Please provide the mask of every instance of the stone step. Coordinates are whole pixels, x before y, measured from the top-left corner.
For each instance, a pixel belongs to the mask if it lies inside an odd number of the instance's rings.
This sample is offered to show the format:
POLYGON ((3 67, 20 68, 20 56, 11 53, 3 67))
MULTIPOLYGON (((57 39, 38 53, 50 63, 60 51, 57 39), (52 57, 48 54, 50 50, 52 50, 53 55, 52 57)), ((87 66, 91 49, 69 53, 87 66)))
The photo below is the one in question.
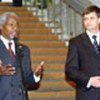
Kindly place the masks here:
POLYGON ((39 55, 37 54, 42 55, 48 55, 46 54, 53 55, 59 55, 57 54, 62 55, 66 55, 67 53, 67 48, 63 47, 64 48, 55 49, 57 48, 43 48, 45 49, 41 48, 30 48, 31 53, 34 54, 36 54, 39 55))
POLYGON ((45 92, 38 92, 34 91, 34 92, 31 91, 29 92, 28 93, 30 100, 75 100, 75 92, 73 91, 59 91, 45 92))
POLYGON ((38 60, 38 61, 42 62, 40 61, 45 61, 45 63, 52 62, 50 63, 55 62, 65 62, 66 56, 60 55, 61 56, 57 55, 56 56, 54 55, 55 56, 48 55, 50 56, 47 55, 43 56, 45 55, 40 56, 42 55, 38 56, 40 55, 34 55, 32 56, 31 57, 32 61, 34 61, 34 62, 38 60))
MULTIPOLYGON (((61 64, 55 63, 57 64, 53 64, 49 63, 51 64, 45 63, 44 62, 44 66, 42 67, 44 67, 44 71, 46 71, 50 72, 48 71, 52 72, 53 71, 54 72, 59 71, 63 71, 64 72, 65 65, 64 61, 62 65, 62 62, 61 64)), ((40 63, 41 62, 35 63, 33 60, 32 69, 35 70, 36 68, 40 63)))
POLYGON ((53 35, 48 34, 46 35, 41 35, 43 34, 37 35, 39 34, 35 35, 37 34, 29 35, 21 34, 20 36, 20 40, 27 41, 27 40, 32 41, 57 41, 58 39, 58 37, 53 35))
POLYGON ((0 12, 13 11, 20 12, 25 11, 27 13, 28 12, 26 7, 20 7, 10 6, 9 3, 0 3, 2 5, 8 4, 8 6, 0 6, 0 12))
POLYGON ((48 81, 64 81, 65 77, 64 70, 63 69, 59 70, 52 70, 50 73, 50 71, 45 69, 46 65, 44 68, 44 71, 43 80, 48 81), (58 78, 58 76, 59 76, 59 77, 58 78))
POLYGON ((24 17, 20 17, 20 19, 21 23, 26 22, 31 22, 29 23, 35 22, 39 22, 39 20, 36 16, 32 16, 26 17, 28 16, 22 16, 24 17))
POLYGON ((16 13, 16 15, 17 13, 19 17, 27 16, 28 17, 32 17, 33 16, 31 12, 24 11, 20 11, 19 13, 19 11, 15 11, 16 13))
MULTIPOLYGON (((23 11, 25 10, 21 11, 18 10, 14 11, 9 10, 5 9, 7 10, 3 11, 1 9, 0 14, 1 14, 5 12, 10 12, 8 11, 13 12, 15 12, 19 17, 28 16, 26 17, 30 16, 28 17, 32 16, 31 17, 33 16, 31 12, 23 11)), ((5 8, 6 8, 6 7, 5 6, 5 8)))
MULTIPOLYGON (((75 97, 74 96, 70 96, 68 97, 57 97, 45 98, 37 98, 39 97, 35 98, 36 99, 35 100, 75 100, 75 97)), ((34 100, 34 99, 34 98, 29 98, 29 100, 34 100)))
POLYGON ((39 91, 44 92, 59 91, 74 91, 74 88, 69 84, 63 80, 59 81, 54 80, 56 81, 49 80, 51 81, 41 81, 40 88, 39 86, 38 90, 35 91, 39 91))
POLYGON ((48 29, 40 29, 42 28, 38 29, 33 29, 35 28, 31 29, 20 29, 20 33, 23 34, 52 34, 52 33, 51 29, 46 28, 48 29))
POLYGON ((39 48, 43 48, 41 49, 46 48, 54 48, 58 49, 66 46, 65 45, 63 42, 59 41, 52 41, 54 42, 50 41, 32 41, 34 42, 30 41, 31 42, 27 41, 19 41, 22 43, 30 47, 39 48))
POLYGON ((27 22, 20 23, 20 28, 26 29, 30 28, 28 29, 36 29, 37 27, 37 29, 41 28, 45 28, 46 29, 45 25, 42 23, 36 22, 38 23, 34 22, 32 22, 30 23, 27 19, 27 22))
POLYGON ((3 7, 9 6, 10 4, 11 3, 4 2, 6 3, 0 2, 0 8, 3 7))

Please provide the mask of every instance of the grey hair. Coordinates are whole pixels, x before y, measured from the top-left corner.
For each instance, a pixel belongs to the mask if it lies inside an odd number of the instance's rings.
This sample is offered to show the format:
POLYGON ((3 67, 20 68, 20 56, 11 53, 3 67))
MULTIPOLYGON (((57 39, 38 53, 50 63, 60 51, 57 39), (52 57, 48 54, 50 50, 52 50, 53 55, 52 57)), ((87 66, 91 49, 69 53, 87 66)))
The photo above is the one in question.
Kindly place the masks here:
POLYGON ((7 19, 10 17, 8 16, 12 16, 18 19, 18 15, 16 13, 12 12, 6 12, 0 15, 0 26, 4 25, 7 21, 7 19))

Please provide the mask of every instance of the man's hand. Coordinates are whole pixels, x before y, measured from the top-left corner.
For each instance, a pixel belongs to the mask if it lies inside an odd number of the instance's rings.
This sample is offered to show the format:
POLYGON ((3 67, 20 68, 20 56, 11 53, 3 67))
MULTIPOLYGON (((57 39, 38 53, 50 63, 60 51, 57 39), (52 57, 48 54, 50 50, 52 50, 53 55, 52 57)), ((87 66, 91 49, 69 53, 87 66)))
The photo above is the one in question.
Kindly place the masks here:
POLYGON ((100 88, 100 76, 94 76, 90 78, 91 86, 92 86, 96 88, 100 88))
POLYGON ((15 69, 16 68, 11 66, 11 65, 4 66, 0 65, 0 75, 14 75, 16 73, 15 69))
POLYGON ((44 62, 43 60, 37 68, 36 67, 35 74, 36 76, 40 76, 38 75, 42 76, 43 74, 44 69, 43 68, 44 62))

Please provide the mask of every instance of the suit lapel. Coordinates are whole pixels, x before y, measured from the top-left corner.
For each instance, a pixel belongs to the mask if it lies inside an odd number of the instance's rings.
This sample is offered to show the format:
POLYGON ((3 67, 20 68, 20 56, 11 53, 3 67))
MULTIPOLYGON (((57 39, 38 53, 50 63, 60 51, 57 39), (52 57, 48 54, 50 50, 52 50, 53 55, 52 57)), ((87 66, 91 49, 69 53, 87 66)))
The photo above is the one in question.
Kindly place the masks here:
POLYGON ((97 57, 96 51, 95 53, 94 47, 89 38, 87 34, 85 33, 83 33, 82 38, 84 43, 87 47, 88 48, 92 51, 90 52, 94 52, 92 53, 95 54, 97 57))
POLYGON ((4 65, 8 64, 12 64, 10 56, 7 49, 6 48, 2 41, 0 39, 0 60, 2 60, 3 64, 4 65))

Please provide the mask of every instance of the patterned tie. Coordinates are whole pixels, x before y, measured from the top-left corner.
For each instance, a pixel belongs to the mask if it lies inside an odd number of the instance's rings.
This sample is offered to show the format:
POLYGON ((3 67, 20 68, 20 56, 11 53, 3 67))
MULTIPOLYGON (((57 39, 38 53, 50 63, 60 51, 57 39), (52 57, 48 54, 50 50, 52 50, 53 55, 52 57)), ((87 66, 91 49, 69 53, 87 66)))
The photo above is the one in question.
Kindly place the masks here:
POLYGON ((100 55, 99 46, 97 43, 96 37, 97 38, 94 34, 92 37, 94 41, 93 43, 94 47, 95 50, 98 55, 100 55))
POLYGON ((10 41, 8 44, 9 48, 8 49, 9 54, 12 59, 13 61, 15 57, 15 56, 11 48, 12 44, 10 41))

